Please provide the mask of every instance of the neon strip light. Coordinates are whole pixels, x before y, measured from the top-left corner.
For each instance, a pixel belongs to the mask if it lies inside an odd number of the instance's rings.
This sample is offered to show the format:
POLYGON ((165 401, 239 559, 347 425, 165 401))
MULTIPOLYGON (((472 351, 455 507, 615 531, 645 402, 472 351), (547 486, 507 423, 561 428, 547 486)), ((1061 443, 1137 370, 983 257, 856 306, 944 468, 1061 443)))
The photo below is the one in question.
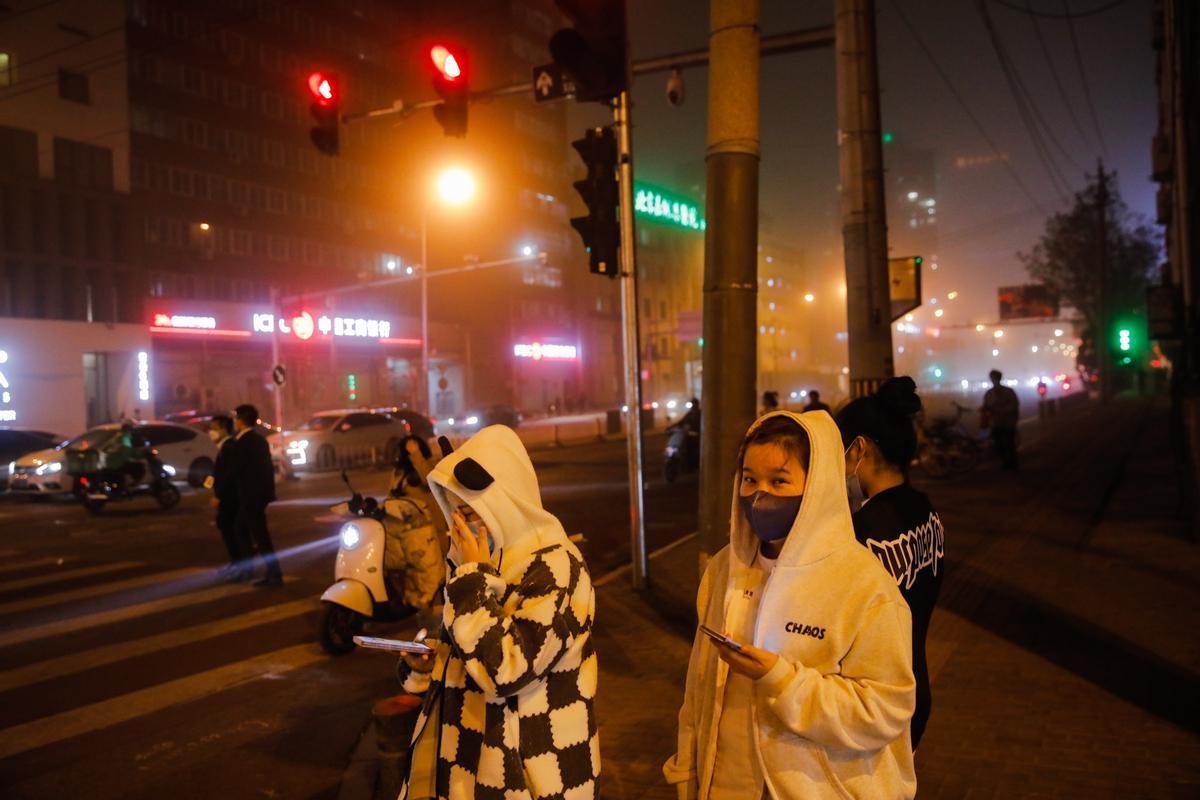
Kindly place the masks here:
POLYGON ((536 342, 531 344, 514 344, 513 352, 516 357, 537 360, 575 360, 579 352, 575 346, 569 345, 544 344, 536 342))
POLYGON ((421 339, 417 338, 382 338, 378 340, 380 344, 390 345, 413 346, 417 346, 421 344, 421 339))
POLYGON ((244 331, 221 329, 186 329, 156 326, 151 326, 149 329, 151 333, 163 333, 196 336, 226 337, 233 338, 249 338, 252 334, 248 331, 244 331))

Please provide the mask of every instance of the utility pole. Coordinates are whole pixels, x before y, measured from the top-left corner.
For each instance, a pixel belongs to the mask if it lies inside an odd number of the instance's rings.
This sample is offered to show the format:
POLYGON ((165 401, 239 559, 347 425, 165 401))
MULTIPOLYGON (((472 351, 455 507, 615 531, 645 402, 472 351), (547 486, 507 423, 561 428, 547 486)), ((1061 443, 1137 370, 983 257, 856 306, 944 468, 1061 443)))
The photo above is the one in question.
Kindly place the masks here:
POLYGON ((1107 217, 1110 198, 1108 186, 1108 176, 1105 171, 1102 160, 1098 160, 1097 184, 1098 246, 1098 304, 1096 326, 1094 333, 1100 383, 1100 397, 1102 403, 1107 403, 1112 397, 1112 378, 1116 372, 1112 368, 1109 338, 1110 334, 1110 283, 1108 248, 1108 224, 1107 217))
POLYGON ((894 373, 891 327, 885 209, 874 0, 835 0, 835 38, 842 218, 847 295, 850 385, 851 397, 867 396, 894 373))
MULTIPOLYGON (((282 318, 282 311, 279 292, 277 287, 271 286, 272 331, 272 378, 276 367, 280 365, 279 336, 279 325, 282 318)), ((273 380, 273 407, 275 424, 282 432, 283 428, 283 419, 282 398, 283 386, 277 381, 273 380)))
POLYGON ((619 198, 620 244, 619 251, 623 328, 623 337, 628 434, 627 456, 630 481, 630 526, 633 587, 638 590, 646 589, 648 568, 645 536, 642 410, 639 322, 635 251, 632 154, 629 105, 630 93, 627 88, 619 94, 614 103, 614 125, 617 143, 617 159, 619 198))
POLYGON ((759 145, 759 77, 760 41, 758 0, 710 0, 710 55, 707 153, 705 266, 704 283, 700 520, 701 570, 711 555, 728 543, 731 488, 739 465, 736 460, 742 438, 755 415, 757 331, 757 244, 759 145))

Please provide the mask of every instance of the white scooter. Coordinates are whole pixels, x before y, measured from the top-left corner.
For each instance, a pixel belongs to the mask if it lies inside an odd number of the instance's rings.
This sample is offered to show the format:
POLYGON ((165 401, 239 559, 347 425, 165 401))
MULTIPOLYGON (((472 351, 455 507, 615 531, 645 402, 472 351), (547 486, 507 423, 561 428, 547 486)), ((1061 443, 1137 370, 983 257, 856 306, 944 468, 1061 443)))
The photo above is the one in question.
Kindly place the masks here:
POLYGON ((344 472, 343 479, 352 490, 351 500, 332 506, 330 510, 347 518, 339 529, 339 547, 335 567, 335 582, 323 594, 319 622, 320 643, 327 652, 336 655, 349 653, 356 647, 352 637, 361 633, 366 622, 373 620, 396 620, 411 615, 415 610, 403 603, 395 578, 390 579, 384 562, 388 547, 388 525, 402 525, 406 515, 411 513, 411 501, 401 498, 386 499, 383 503, 355 492, 344 472))

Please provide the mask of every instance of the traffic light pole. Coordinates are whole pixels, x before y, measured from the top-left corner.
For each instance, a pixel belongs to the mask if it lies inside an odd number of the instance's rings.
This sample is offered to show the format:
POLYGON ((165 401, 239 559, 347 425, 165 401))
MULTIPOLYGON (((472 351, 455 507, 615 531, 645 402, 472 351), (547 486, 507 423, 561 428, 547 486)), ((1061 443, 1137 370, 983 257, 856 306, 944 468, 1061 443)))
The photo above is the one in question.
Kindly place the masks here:
POLYGON ((648 579, 644 513, 643 434, 641 414, 642 403, 634 222, 632 155, 628 90, 619 93, 614 104, 614 125, 618 149, 617 157, 619 194, 620 245, 619 254, 620 264, 627 423, 627 442, 630 495, 630 527, 633 587, 638 590, 646 589, 648 579))

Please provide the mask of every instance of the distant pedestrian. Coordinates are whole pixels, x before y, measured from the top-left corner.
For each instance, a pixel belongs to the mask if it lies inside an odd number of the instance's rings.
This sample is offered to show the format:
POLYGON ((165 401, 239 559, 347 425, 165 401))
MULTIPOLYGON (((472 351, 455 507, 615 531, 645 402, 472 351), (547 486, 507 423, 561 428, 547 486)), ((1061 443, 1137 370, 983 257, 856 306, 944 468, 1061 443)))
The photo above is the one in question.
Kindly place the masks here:
POLYGON ((216 510, 216 524, 229 555, 229 564, 218 570, 221 577, 241 582, 250 579, 253 546, 250 541, 242 538, 237 527, 238 500, 235 473, 235 445, 233 420, 230 416, 218 415, 209 420, 208 435, 218 448, 212 474, 206 479, 205 484, 214 493, 211 502, 216 510))
POLYGON ((779 410, 779 400, 777 391, 765 391, 762 396, 762 401, 760 412, 760 416, 768 414, 773 412, 779 410))
POLYGON ((831 408, 820 400, 820 391, 813 389, 808 392, 809 401, 803 410, 804 412, 823 411, 830 414, 831 408))
POLYGON ((944 529, 927 496, 910 485, 907 470, 918 448, 913 418, 923 407, 913 380, 906 376, 886 380, 875 394, 852 401, 836 415, 846 453, 846 471, 849 482, 859 484, 866 501, 852 517, 856 537, 893 576, 912 613, 913 670, 916 681, 916 706, 911 727, 912 746, 915 752, 930 716, 931 693, 925 649, 930 620, 944 576, 944 529))
POLYGON ((235 408, 234 480, 238 507, 236 518, 237 535, 243 540, 252 542, 266 566, 265 576, 254 584, 262 588, 282 585, 282 574, 267 527, 266 511, 268 504, 275 501, 274 469, 268 442, 256 432, 259 416, 256 406, 245 404, 235 408))
POLYGON ((993 370, 988 374, 994 386, 985 393, 981 410, 981 427, 990 427, 993 445, 1004 469, 1015 471, 1019 469, 1017 446, 1017 435, 1020 399, 1012 388, 1003 385, 1001 371, 993 370))
POLYGON ((724 635, 719 639, 698 630, 692 649, 675 755, 664 765, 664 775, 682 797, 704 800, 790 800, 850 797, 895 800, 914 797, 917 786, 908 728, 915 703, 909 609, 891 577, 855 539, 848 505, 842 444, 838 429, 829 415, 782 412, 758 419, 746 434, 740 455, 729 544, 711 558, 701 581, 697 605, 702 625, 724 635))

